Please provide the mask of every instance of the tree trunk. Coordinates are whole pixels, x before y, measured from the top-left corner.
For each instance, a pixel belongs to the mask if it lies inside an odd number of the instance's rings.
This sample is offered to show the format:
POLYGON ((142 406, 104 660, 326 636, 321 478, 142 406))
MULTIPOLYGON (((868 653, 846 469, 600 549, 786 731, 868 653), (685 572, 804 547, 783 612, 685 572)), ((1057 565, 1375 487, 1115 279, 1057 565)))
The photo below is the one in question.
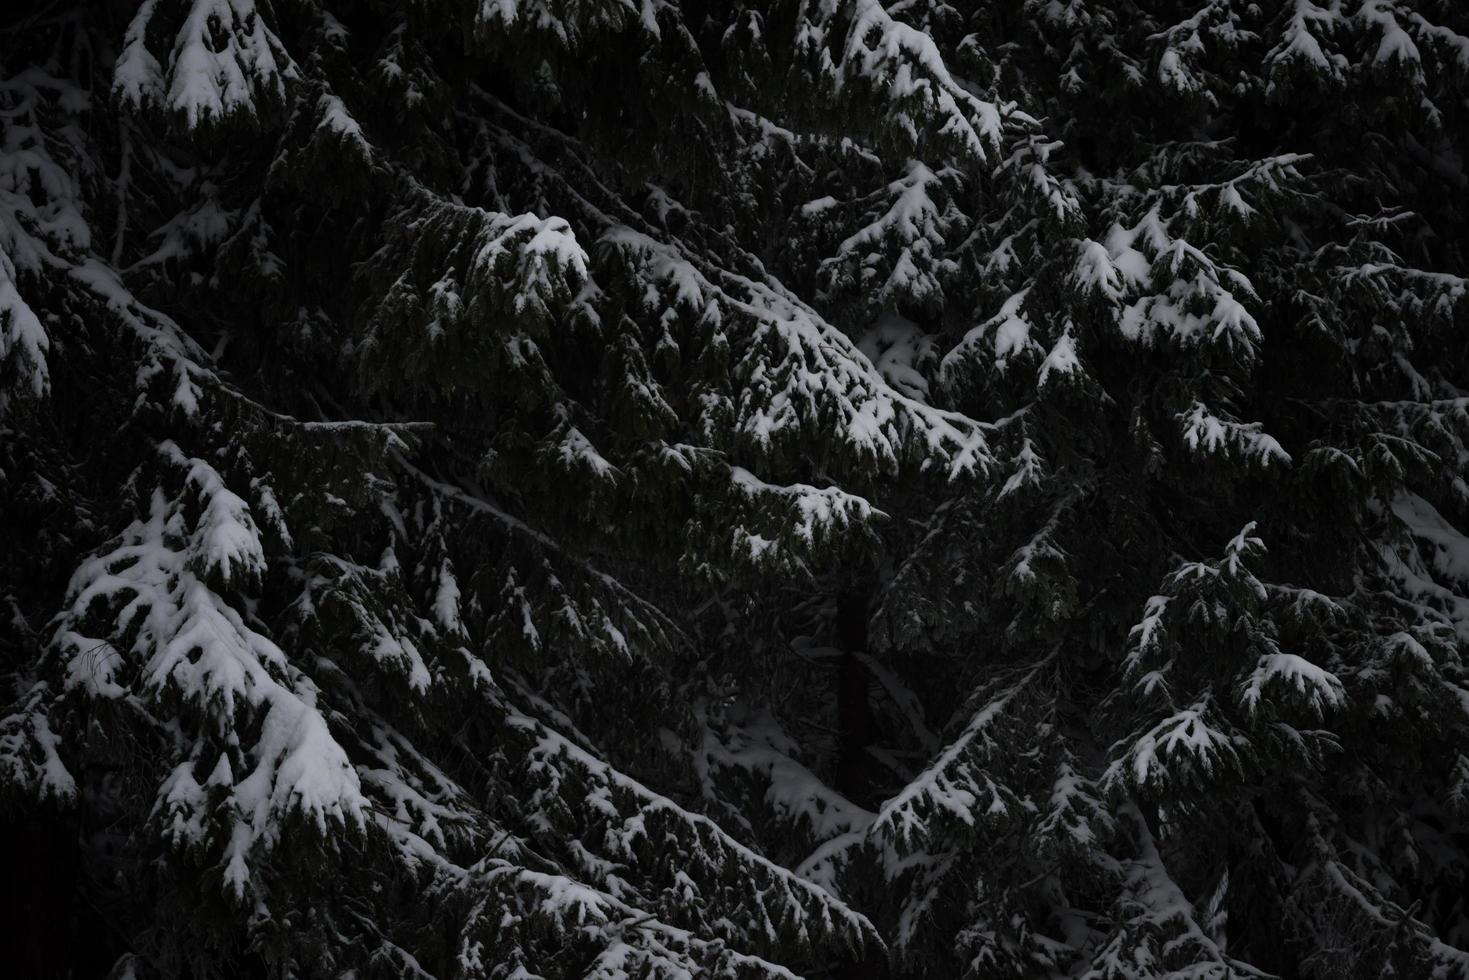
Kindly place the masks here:
MULTIPOLYGON (((872 774, 873 761, 867 750, 877 737, 876 721, 868 693, 870 674, 856 654, 866 652, 868 643, 868 592, 849 590, 838 594, 835 629, 837 644, 844 652, 839 662, 836 686, 838 734, 839 741, 834 788, 848 799, 865 806, 873 805, 876 783, 872 774)), ((861 957, 845 956, 834 965, 832 976, 841 980, 884 980, 889 976, 888 963, 881 952, 869 950, 861 957)))

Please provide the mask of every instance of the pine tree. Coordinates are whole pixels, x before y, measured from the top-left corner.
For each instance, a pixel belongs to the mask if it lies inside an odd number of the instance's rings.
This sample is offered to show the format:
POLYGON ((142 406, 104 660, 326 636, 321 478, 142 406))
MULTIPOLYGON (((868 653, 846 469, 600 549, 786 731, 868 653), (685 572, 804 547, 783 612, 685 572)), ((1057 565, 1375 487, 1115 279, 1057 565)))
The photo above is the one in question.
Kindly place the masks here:
POLYGON ((0 554, 0 798, 10 853, 53 869, 23 944, 27 973, 125 977, 1469 976, 1469 631, 1469 381, 1464 203, 1469 20, 1450 0, 1195 0, 638 2, 624 0, 113 0, 7 11, 0 46, 0 554), (70 964, 38 952, 54 941, 79 947, 70 964))
POLYGON ((1074 153, 1072 187, 1086 219, 1070 240, 1000 239, 986 261, 1008 293, 943 355, 937 375, 958 407, 979 417, 1021 418, 1019 451, 986 489, 948 500, 932 513, 923 541, 894 577, 880 615, 895 654, 932 653, 936 633, 960 659, 943 674, 970 676, 948 746, 881 808, 873 826, 823 858, 858 867, 875 851, 897 892, 896 947, 943 963, 953 936, 960 952, 945 970, 977 976, 1464 976, 1464 829, 1457 772, 1465 740, 1456 522, 1462 525, 1463 346, 1448 339, 1464 323, 1463 213, 1443 201, 1464 141, 1463 22, 1447 4, 1297 4, 1279 13, 1222 1, 1208 4, 1025 4, 977 18, 958 50, 982 53, 997 80, 1010 80, 1074 153))

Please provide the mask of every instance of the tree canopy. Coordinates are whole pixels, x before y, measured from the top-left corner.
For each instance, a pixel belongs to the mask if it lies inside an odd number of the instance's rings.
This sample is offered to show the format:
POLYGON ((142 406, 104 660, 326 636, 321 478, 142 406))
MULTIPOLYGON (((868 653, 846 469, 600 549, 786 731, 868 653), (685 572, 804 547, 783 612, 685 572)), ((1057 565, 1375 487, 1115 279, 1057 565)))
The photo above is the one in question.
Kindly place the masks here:
POLYGON ((26 976, 514 979, 565 978, 1469 978, 1469 497, 1469 9, 1453 0, 728 0, 37 0, 0 12, 0 854, 16 869, 5 930, 26 976))

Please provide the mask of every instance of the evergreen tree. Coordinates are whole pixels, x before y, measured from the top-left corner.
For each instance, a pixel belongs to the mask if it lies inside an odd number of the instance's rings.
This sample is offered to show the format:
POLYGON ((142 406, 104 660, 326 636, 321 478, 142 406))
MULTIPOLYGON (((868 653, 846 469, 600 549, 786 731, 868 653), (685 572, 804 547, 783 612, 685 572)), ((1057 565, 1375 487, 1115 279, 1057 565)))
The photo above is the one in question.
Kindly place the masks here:
POLYGON ((11 934, 25 975, 141 977, 1469 977, 1469 360, 1464 157, 1469 153, 1469 15, 1450 0, 1003 0, 982 4, 863 0, 110 0, 7 8, 0 26, 0 795, 8 863, 44 881, 12 888, 11 934))

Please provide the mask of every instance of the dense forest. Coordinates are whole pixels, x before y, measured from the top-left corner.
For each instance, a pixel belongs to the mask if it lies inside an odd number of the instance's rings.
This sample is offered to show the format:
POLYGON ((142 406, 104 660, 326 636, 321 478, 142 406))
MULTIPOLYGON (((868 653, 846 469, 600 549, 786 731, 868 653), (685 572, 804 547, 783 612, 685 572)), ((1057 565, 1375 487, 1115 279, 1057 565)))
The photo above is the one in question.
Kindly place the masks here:
POLYGON ((0 4, 0 916, 0 974, 40 980, 818 978, 1010 980, 1469 980, 1469 94, 1469 3, 1440 0, 8 0, 0 4))

